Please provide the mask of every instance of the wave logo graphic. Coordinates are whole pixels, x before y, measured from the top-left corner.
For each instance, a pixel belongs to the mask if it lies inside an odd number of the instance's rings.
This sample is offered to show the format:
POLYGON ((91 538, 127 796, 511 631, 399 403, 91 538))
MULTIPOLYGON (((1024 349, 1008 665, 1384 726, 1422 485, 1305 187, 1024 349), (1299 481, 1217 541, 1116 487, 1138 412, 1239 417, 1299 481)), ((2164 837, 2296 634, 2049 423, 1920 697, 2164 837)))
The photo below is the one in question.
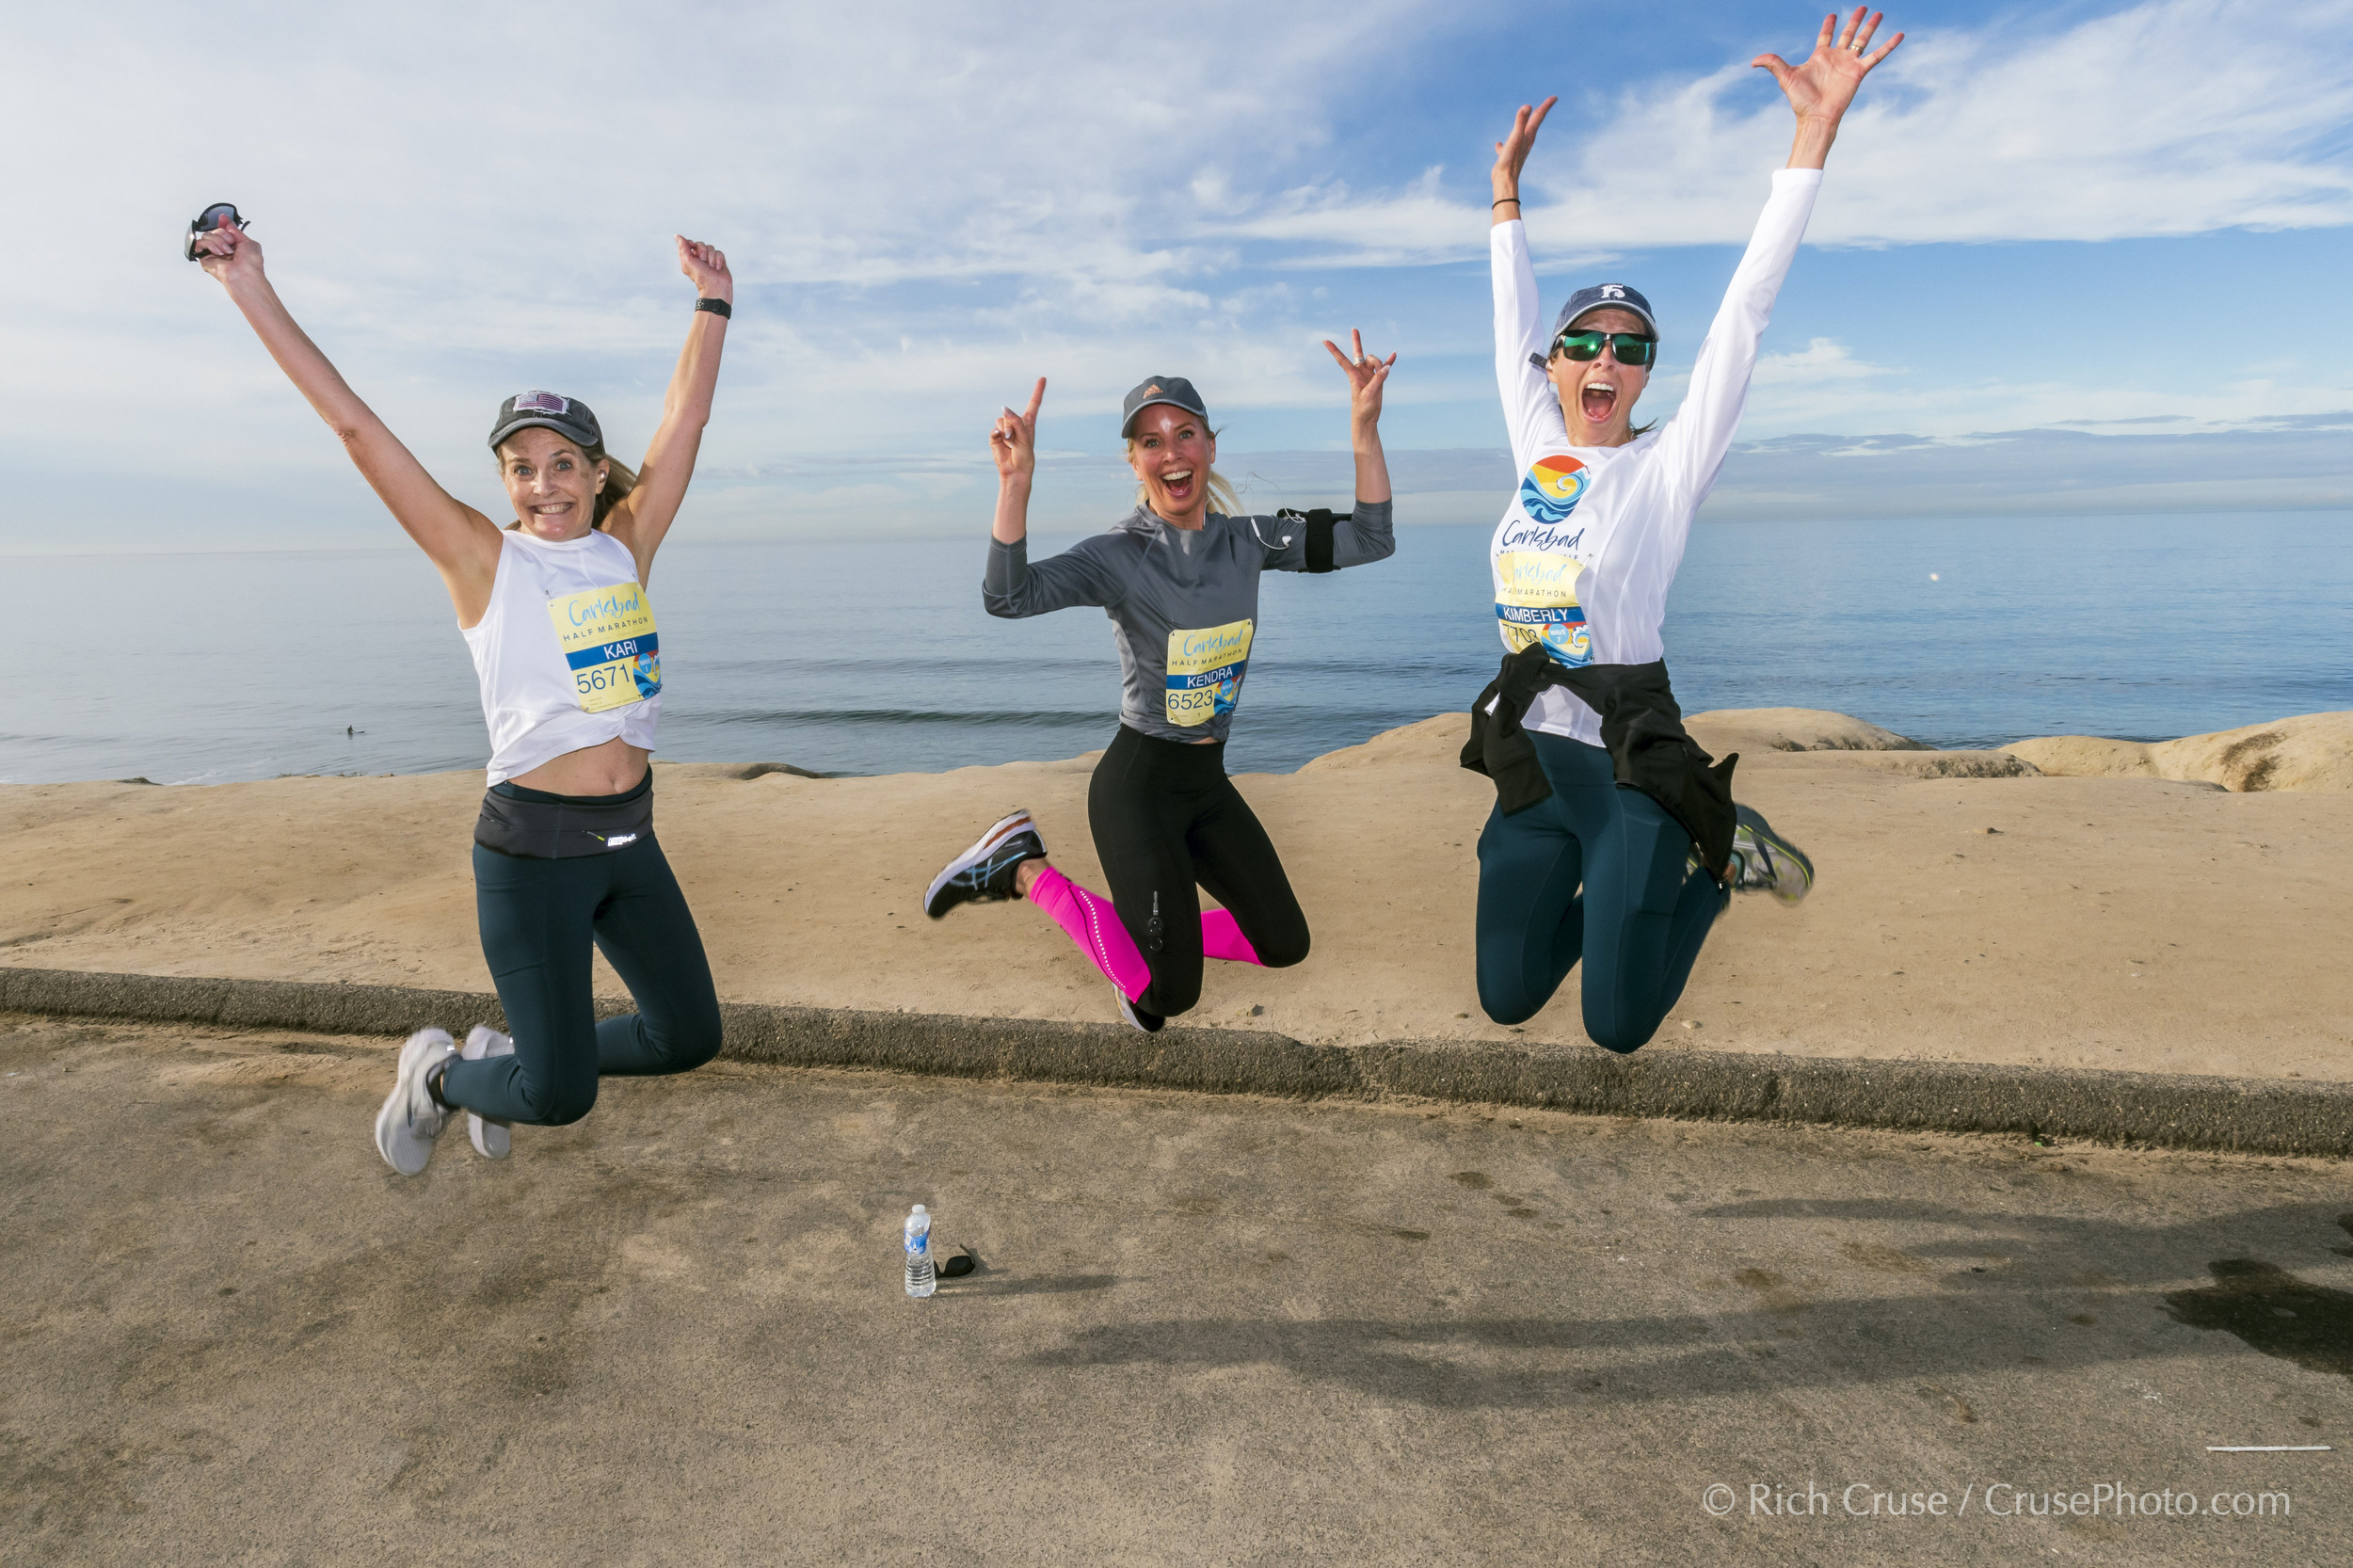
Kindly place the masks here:
POLYGON ((1529 469, 1519 489, 1520 504, 1530 519, 1543 523, 1558 523, 1568 519, 1591 483, 1590 472, 1575 457, 1558 455, 1539 458, 1529 469))

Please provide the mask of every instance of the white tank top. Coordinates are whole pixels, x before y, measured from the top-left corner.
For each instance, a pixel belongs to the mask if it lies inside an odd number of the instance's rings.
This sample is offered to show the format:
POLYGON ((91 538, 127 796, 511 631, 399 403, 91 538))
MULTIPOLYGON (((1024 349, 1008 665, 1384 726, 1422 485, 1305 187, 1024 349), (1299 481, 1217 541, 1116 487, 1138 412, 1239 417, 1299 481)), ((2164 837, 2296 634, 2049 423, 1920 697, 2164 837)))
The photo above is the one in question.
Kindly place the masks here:
POLYGON ((568 753, 617 738, 647 751, 654 749, 661 685, 657 627, 630 550, 601 531, 557 543, 505 530, 488 612, 474 627, 462 631, 475 664, 491 747, 487 782, 495 785, 568 753))

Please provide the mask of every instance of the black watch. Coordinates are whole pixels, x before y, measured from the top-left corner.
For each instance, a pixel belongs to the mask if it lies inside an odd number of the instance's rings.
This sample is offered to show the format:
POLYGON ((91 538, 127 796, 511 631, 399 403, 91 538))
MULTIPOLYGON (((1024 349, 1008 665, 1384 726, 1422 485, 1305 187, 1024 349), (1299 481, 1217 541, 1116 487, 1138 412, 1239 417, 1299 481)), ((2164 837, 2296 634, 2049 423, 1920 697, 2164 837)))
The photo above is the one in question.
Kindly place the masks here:
POLYGON ((728 300, 712 297, 699 297, 695 306, 696 311, 715 313, 723 319, 731 319, 731 305, 728 300))

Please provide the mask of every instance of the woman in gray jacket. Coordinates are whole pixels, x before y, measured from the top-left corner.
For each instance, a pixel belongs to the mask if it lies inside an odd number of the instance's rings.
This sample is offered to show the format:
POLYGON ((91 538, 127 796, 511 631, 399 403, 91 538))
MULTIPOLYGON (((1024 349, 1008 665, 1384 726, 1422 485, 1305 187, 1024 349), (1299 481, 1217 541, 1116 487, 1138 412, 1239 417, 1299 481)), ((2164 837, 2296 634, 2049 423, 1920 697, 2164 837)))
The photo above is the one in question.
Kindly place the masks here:
POLYGON ((1351 355, 1324 344, 1351 381, 1356 500, 1351 516, 1244 516, 1215 469, 1216 440, 1200 395, 1183 377, 1152 376, 1127 394, 1123 424, 1128 458, 1139 481, 1139 506, 1110 530, 1034 567, 1027 561, 1026 520, 1043 377, 1023 414, 1004 409, 990 440, 1001 481, 983 595, 991 615, 1016 618, 1080 605, 1101 606, 1112 623, 1124 674, 1120 728, 1092 776, 1088 818, 1112 896, 1108 903, 1049 866, 1041 838, 1026 810, 1006 815, 933 880, 924 908, 936 920, 959 903, 1025 897, 1047 910, 1113 984, 1124 1018, 1147 1032, 1197 1002, 1205 956, 1286 968, 1307 956, 1309 928, 1267 833, 1225 773, 1223 755, 1256 631, 1262 571, 1327 572, 1392 554, 1391 489, 1378 431, 1384 384, 1394 360, 1367 356, 1354 333, 1351 355), (1203 914, 1197 889, 1206 888, 1225 907, 1203 914))

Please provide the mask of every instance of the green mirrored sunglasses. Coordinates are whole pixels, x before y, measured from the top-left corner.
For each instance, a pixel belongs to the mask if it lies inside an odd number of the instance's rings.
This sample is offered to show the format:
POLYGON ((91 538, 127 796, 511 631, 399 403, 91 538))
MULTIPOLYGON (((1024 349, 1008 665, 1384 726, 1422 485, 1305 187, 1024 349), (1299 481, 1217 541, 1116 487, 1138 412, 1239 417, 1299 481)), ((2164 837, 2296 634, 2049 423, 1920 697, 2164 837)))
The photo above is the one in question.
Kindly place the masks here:
POLYGON ((1572 330, 1561 334, 1556 341, 1554 350, 1576 361, 1589 361, 1597 359, 1607 344, 1618 363, 1628 366, 1646 367, 1654 362, 1657 342, 1655 337, 1633 333, 1610 333, 1594 330, 1572 330))

